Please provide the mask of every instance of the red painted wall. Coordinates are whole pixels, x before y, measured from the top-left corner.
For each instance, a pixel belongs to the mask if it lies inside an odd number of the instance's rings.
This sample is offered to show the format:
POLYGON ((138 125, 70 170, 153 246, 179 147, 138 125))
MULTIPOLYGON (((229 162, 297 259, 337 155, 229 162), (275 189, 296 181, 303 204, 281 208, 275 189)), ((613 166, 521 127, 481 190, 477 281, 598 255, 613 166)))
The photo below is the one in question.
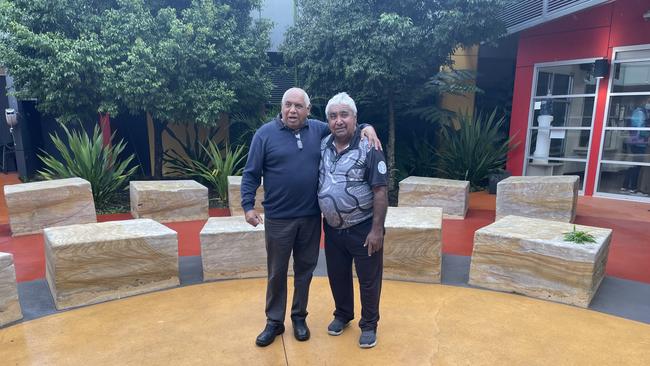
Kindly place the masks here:
MULTIPOLYGON (((523 171, 529 112, 534 72, 534 65, 538 63, 600 57, 611 59, 614 47, 644 44, 650 44, 650 21, 645 21, 642 15, 650 9, 650 0, 619 0, 608 4, 591 8, 553 21, 522 32, 519 41, 510 132, 511 137, 519 144, 508 156, 507 169, 515 175, 521 175, 523 171)), ((608 78, 602 78, 599 85, 591 148, 588 161, 585 194, 593 195, 607 94, 608 78)))

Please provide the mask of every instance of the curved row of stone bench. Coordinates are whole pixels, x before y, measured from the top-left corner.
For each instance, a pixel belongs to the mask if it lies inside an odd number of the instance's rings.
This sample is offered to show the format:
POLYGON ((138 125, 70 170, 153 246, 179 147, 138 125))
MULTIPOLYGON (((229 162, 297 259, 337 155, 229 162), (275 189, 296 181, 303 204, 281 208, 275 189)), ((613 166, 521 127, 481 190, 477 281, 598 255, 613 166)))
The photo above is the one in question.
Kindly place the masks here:
MULTIPOLYGON (((92 223, 48 228, 44 230, 47 280, 58 309, 81 306, 170 287, 178 286, 178 241, 174 231, 150 218, 104 223, 92 223)), ((469 284, 493 289, 517 293, 587 307, 604 276, 611 230, 581 227, 596 236, 598 244, 584 246, 562 243, 561 235, 572 228, 567 224, 509 216, 476 232, 469 284)), ((384 253, 384 278, 388 279, 435 283, 441 283, 441 232, 444 207, 390 207, 387 214, 384 253)), ((253 228, 241 216, 209 218, 200 234, 204 280, 261 277, 266 276, 266 259, 263 225, 253 228)), ((201 189, 172 181, 157 182, 132 182, 132 202, 147 202, 169 194, 164 202, 179 203, 185 200, 198 210, 181 208, 178 214, 184 218, 202 219, 203 215, 202 199, 191 199, 204 194, 201 189), (190 215, 200 209, 201 215, 190 215)), ((0 282, 0 323, 6 319, 15 319, 17 296, 10 295, 4 282, 0 282), (5 299, 10 299, 13 311, 2 313, 5 299), (13 316, 3 318, 5 313, 13 316)), ((156 213, 162 211, 163 202, 157 206, 140 205, 144 212, 156 218, 156 213)), ((13 272, 13 260, 1 260, 0 274, 7 278, 4 264, 9 263, 13 272)), ((15 294, 15 272, 12 282, 15 294)))

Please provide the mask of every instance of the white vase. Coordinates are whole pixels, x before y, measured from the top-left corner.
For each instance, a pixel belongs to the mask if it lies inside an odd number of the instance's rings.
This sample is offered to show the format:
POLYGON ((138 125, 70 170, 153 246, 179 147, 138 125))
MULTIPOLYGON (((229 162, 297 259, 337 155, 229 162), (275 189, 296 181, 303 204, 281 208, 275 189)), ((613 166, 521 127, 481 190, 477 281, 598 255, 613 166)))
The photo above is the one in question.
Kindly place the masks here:
POLYGON ((550 147, 550 127, 553 120, 553 115, 540 115, 537 119, 539 128, 538 131, 535 150, 533 154, 533 163, 542 164, 548 164, 548 159, 550 147))

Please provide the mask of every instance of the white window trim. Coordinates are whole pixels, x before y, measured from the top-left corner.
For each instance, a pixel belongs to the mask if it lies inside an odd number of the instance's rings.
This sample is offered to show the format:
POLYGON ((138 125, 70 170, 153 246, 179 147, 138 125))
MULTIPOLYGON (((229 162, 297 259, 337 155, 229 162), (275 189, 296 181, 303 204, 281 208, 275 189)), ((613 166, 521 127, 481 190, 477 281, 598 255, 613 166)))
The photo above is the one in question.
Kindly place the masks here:
MULTIPOLYGON (((537 63, 534 65, 533 74, 533 81, 531 87, 528 121, 526 132, 526 140, 524 154, 522 173, 525 177, 529 159, 533 159, 529 152, 531 136, 530 131, 537 128, 533 127, 534 109, 534 103, 536 99, 543 99, 547 96, 535 96, 538 80, 538 72, 540 68, 558 66, 562 66, 587 63, 593 63, 602 57, 595 57, 589 58, 537 63)), ((560 98, 573 97, 594 97, 594 105, 592 113, 592 120, 591 127, 585 128, 591 131, 587 148, 587 158, 574 161, 585 163, 585 169, 582 181, 582 185, 579 190, 579 195, 584 195, 585 188, 589 169, 589 157, 593 140, 593 131, 595 118, 598 102, 598 93, 601 79, 597 79, 595 89, 595 93, 591 94, 574 94, 563 96, 555 96, 560 98)), ((549 157, 548 160, 571 159, 569 158, 553 158, 549 157)), ((563 127, 560 129, 569 129, 563 127)))
POLYGON ((593 196, 598 197, 610 198, 629 201, 642 202, 650 203, 650 197, 633 196, 620 194, 600 192, 598 190, 600 182, 600 176, 601 164, 609 162, 624 165, 646 165, 643 163, 626 164, 618 161, 603 160, 603 146, 606 133, 607 130, 617 130, 625 128, 607 128, 607 119, 609 115, 610 102, 611 96, 642 95, 650 95, 650 92, 636 93, 622 92, 624 93, 615 93, 611 92, 613 82, 612 73, 615 64, 622 63, 643 61, 647 61, 647 59, 615 60, 615 55, 619 52, 639 50, 650 50, 650 44, 614 47, 610 56, 611 64, 610 62, 609 78, 604 111, 600 145, 596 170, 593 196))

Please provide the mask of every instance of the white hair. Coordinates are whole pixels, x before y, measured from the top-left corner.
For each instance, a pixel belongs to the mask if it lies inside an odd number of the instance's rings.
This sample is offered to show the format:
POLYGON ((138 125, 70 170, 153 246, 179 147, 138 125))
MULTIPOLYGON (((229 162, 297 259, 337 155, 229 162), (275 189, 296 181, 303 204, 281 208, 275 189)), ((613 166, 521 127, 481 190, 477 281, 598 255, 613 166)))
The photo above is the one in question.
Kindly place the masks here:
POLYGON ((305 107, 309 107, 310 105, 310 99, 307 93, 303 89, 295 87, 293 87, 285 91, 282 98, 282 105, 283 107, 286 101, 287 97, 287 95, 292 91, 297 90, 301 92, 302 92, 304 100, 305 106, 305 107))
POLYGON ((328 102, 324 112, 328 117, 331 106, 340 104, 349 106, 352 111, 354 116, 358 115, 357 114, 357 110, 356 105, 353 99, 345 92, 341 92, 332 97, 328 102))

